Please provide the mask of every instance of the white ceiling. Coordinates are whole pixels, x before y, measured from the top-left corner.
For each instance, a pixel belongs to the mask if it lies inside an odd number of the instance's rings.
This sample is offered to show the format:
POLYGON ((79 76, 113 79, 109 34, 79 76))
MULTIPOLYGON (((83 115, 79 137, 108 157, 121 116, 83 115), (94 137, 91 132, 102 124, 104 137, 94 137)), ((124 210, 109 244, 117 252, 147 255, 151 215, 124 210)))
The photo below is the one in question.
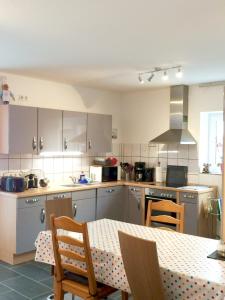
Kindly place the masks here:
POLYGON ((189 84, 213 81, 225 80, 225 0, 99 0, 0 0, 0 71, 4 71, 75 84, 121 91, 147 87, 152 87, 182 83, 189 84), (175 81, 174 71, 168 82, 162 83, 160 76, 153 79, 151 84, 139 85, 137 78, 138 72, 147 70, 157 67, 165 67, 179 64, 183 65, 184 73, 183 80, 175 81))

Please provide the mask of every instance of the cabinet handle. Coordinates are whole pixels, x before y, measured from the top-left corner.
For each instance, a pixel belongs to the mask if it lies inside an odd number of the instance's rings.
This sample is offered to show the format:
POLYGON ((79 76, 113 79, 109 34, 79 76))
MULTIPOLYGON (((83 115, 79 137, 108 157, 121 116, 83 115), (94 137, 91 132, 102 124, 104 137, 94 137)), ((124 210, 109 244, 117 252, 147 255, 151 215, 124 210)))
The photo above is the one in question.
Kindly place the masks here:
POLYGON ((106 190, 106 192, 111 193, 115 190, 113 189, 108 189, 110 190, 106 190))
POLYGON ((41 223, 43 224, 45 220, 45 209, 42 208, 41 210, 40 219, 41 223))
POLYGON ((92 149, 92 144, 90 139, 88 142, 88 149, 92 149))
POLYGON ((37 142, 36 137, 33 137, 32 144, 33 151, 34 150, 38 149, 37 148, 37 142))
POLYGON ((27 199, 25 202, 28 204, 32 204, 37 202, 40 200, 38 198, 35 198, 31 199, 27 199))
POLYGON ((75 203, 73 206, 73 216, 76 217, 77 211, 77 205, 75 203))
POLYGON ((64 194, 62 195, 58 195, 53 197, 54 200, 62 199, 66 197, 65 196, 64 194))
POLYGON ((68 148, 68 143, 66 137, 64 140, 64 150, 67 150, 68 148))
POLYGON ((139 211, 140 209, 140 199, 137 199, 137 205, 139 211))
POLYGON ((40 137, 39 147, 41 151, 42 150, 44 146, 44 141, 43 137, 40 137))
POLYGON ((131 188, 131 192, 132 191, 136 192, 138 190, 135 188, 131 188))

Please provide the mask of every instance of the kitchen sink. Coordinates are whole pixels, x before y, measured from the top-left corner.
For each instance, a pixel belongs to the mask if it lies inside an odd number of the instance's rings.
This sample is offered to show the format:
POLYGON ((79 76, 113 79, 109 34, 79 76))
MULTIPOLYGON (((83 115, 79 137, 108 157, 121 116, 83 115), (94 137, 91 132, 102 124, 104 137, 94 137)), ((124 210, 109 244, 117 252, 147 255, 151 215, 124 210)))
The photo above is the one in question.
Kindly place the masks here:
POLYGON ((93 183, 86 183, 82 184, 80 183, 76 183, 74 184, 63 184, 60 186, 67 187, 72 187, 87 186, 95 184, 93 183))
POLYGON ((59 186, 67 187, 71 187, 82 186, 82 184, 62 184, 59 186))

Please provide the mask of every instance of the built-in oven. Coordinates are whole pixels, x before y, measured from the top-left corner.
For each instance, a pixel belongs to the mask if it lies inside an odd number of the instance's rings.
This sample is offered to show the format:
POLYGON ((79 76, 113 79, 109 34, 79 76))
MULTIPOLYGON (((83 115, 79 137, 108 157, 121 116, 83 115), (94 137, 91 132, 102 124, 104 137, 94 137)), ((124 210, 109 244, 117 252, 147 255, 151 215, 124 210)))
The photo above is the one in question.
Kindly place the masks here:
MULTIPOLYGON (((173 191, 164 189, 150 188, 146 188, 145 191, 145 220, 147 216, 148 201, 152 200, 151 201, 155 202, 163 200, 170 200, 176 203, 176 191, 173 191)), ((152 226, 155 227, 168 227, 175 230, 176 225, 164 223, 152 222, 152 226)), ((176 217, 176 213, 172 213, 159 211, 152 211, 152 215, 156 216, 157 215, 169 215, 173 217, 176 217)))

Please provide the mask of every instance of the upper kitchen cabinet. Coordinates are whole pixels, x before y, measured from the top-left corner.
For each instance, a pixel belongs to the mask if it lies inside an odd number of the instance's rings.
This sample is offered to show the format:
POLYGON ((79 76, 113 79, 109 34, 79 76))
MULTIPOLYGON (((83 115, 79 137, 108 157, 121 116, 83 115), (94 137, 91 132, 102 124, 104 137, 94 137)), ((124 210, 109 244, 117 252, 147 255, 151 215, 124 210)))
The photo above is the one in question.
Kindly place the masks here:
POLYGON ((91 114, 88 114, 87 139, 87 144, 88 152, 91 153, 102 153, 111 152, 112 150, 112 116, 110 115, 96 114, 89 113, 91 114))
POLYGON ((14 105, 9 105, 5 106, 1 105, 0 108, 0 153, 4 153, 7 154, 11 153, 15 154, 22 153, 37 153, 37 108, 14 105))
POLYGON ((39 152, 55 152, 62 151, 62 111, 60 110, 48 109, 42 108, 38 108, 38 148, 39 152))
POLYGON ((67 111, 63 111, 63 151, 75 151, 86 152, 87 150, 86 144, 87 132, 87 115, 86 113, 78 112, 67 111))

